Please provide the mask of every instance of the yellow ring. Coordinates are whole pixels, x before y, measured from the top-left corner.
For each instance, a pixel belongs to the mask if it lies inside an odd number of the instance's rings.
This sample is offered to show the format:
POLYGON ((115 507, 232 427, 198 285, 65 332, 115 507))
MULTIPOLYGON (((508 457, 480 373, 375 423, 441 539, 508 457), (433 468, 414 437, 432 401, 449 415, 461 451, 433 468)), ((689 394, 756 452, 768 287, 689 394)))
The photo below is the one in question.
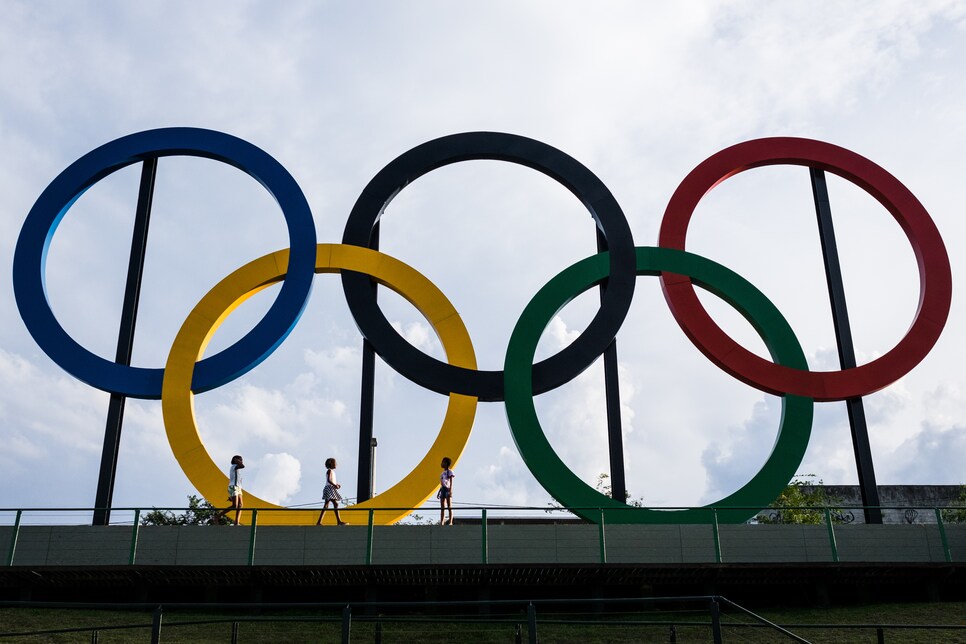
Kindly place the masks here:
MULTIPOLYGON (((201 357, 215 331, 234 309, 255 293, 284 278, 287 270, 289 250, 285 249, 266 255, 239 268, 213 288, 194 308, 182 326, 173 344, 166 363, 162 389, 162 409, 167 438, 176 458, 191 482, 202 495, 215 505, 222 505, 228 483, 227 477, 209 455, 200 437, 194 412, 194 395, 190 388, 195 364, 201 357)), ((389 256, 367 248, 338 244, 318 244, 315 273, 336 273, 347 270, 368 274, 412 303, 433 327, 442 344, 450 364, 476 369, 475 354, 467 331, 455 308, 435 285, 413 268, 389 256)), ((367 501, 344 508, 342 517, 349 523, 367 524, 369 513, 350 511, 373 509, 373 523, 381 525, 395 523, 426 502, 437 490, 439 483, 439 463, 445 455, 457 462, 467 442, 475 415, 478 398, 450 393, 448 407, 438 436, 420 463, 396 485, 367 501)), ((318 509, 262 513, 258 519, 259 524, 282 525, 314 524, 320 514, 318 509)), ((277 509, 281 507, 245 493, 245 509, 277 509)), ((326 523, 334 522, 333 512, 327 512, 326 523)))

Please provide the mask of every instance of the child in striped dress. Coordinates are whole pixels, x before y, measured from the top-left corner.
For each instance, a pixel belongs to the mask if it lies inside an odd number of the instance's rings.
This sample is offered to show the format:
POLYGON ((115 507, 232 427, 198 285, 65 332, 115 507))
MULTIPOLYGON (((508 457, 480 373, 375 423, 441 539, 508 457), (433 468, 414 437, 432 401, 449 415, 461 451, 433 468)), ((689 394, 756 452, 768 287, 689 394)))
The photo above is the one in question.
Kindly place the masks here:
POLYGON ((323 490, 323 498, 324 504, 316 525, 322 525, 323 518, 330 502, 333 506, 336 520, 338 525, 347 525, 341 519, 338 507, 339 502, 343 500, 339 491, 341 485, 337 483, 335 471, 337 464, 336 459, 332 458, 328 458, 325 462, 326 472, 326 483, 323 490))

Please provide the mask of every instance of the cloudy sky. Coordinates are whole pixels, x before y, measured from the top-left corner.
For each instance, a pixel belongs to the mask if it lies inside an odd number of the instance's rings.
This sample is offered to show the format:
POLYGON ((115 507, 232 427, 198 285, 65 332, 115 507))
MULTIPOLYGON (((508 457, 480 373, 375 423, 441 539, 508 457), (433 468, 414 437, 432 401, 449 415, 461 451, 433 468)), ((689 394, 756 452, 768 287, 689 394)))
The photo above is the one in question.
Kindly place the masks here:
MULTIPOLYGON (((449 2, 178 2, 162 3, 5 1, 0 29, 0 263, 8 276, 0 284, 0 507, 90 507, 94 500, 108 396, 68 376, 35 344, 18 314, 10 278, 14 247, 26 214, 48 183, 83 153, 123 135, 164 126, 204 127, 241 137, 271 154, 297 179, 312 209, 320 242, 339 242, 351 206, 370 178, 395 157, 426 140, 458 132, 485 130, 527 135, 569 153, 599 176, 621 203, 637 245, 655 245, 665 206, 678 183, 701 161, 728 145, 765 136, 813 137, 851 149, 884 167, 917 195, 937 224, 949 251, 954 280, 953 306, 944 334, 925 360, 901 381, 865 399, 878 483, 956 484, 966 482, 966 387, 962 373, 966 312, 960 279, 965 273, 966 6, 953 1, 831 3, 449 2)), ((481 368, 501 369, 509 335, 526 303, 552 276, 596 250, 593 223, 575 197, 549 178, 520 166, 479 160, 442 168, 414 182, 393 201, 382 221, 381 249, 420 270, 450 298, 467 324, 481 368)), ((780 402, 722 373, 693 347, 672 319, 655 278, 642 277, 618 340, 628 489, 654 507, 710 504, 742 486, 765 461, 778 427, 780 402)), ((346 496, 355 496, 361 340, 335 276, 319 276, 302 320, 280 349, 246 376, 194 399, 204 442, 217 463, 245 454, 250 491, 286 506, 319 502, 325 457, 336 457, 346 496)), ((134 356, 137 366, 161 367, 186 314, 217 281, 242 264, 288 244, 282 213, 261 186, 231 167, 199 159, 165 158, 159 168, 134 356)), ((807 170, 777 166, 745 173, 720 185, 701 202, 690 227, 688 249, 727 265, 759 287, 790 320, 814 371, 838 368, 807 170)), ((82 346, 107 359, 114 355, 139 172, 129 167, 96 184, 70 210, 51 242, 47 271, 48 300, 62 325, 82 346)), ((895 347, 913 320, 919 295, 916 260, 898 224, 870 196, 843 180, 830 176, 830 191, 859 363, 867 362, 895 347)), ((523 464, 509 432, 502 403, 481 403, 467 450, 457 468, 457 505, 543 505, 551 500, 523 464)), ((424 390, 380 362, 376 382, 377 492, 399 480, 420 460, 439 429, 447 398, 424 390)), ((182 506, 193 489, 167 446, 159 401, 128 402, 114 502, 115 506, 182 506)), ((600 362, 576 380, 537 399, 541 421, 562 459, 589 484, 608 469, 600 362)), ((799 471, 838 485, 857 482, 844 403, 818 404, 811 442, 799 471)), ((596 309, 597 294, 586 294, 564 309, 543 336, 537 355, 551 355, 579 334, 596 309)), ((382 289, 379 299, 387 316, 411 342, 438 358, 444 355, 430 327, 404 300, 382 289)), ((261 317, 277 291, 270 289, 249 300, 216 334, 210 352, 229 345, 261 317)), ((751 350, 764 351, 752 328, 724 304, 701 296, 719 324, 751 350)))

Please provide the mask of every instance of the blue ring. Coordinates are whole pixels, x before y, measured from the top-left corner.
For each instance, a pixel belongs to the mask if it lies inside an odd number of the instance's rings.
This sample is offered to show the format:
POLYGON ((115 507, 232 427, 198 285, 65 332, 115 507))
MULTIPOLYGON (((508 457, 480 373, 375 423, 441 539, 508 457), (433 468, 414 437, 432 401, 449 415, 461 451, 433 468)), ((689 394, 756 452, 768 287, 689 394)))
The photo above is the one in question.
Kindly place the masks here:
POLYGON ((47 298, 45 279, 47 253, 53 234, 71 206, 88 188, 119 169, 147 159, 168 156, 191 156, 211 159, 234 166, 259 182, 278 203, 286 220, 290 246, 289 270, 275 301, 266 314, 245 336, 223 351, 197 363, 191 388, 196 392, 208 391, 237 378, 256 366, 284 341, 302 314, 312 287, 316 248, 316 231, 310 208, 296 181, 281 164, 261 149, 239 138, 211 130, 192 128, 163 128, 131 134, 96 148, 73 163, 51 182, 28 213, 16 246, 13 270, 15 296, 20 313, 30 333, 44 352, 68 373, 95 388, 136 398, 157 399, 161 397, 163 369, 124 366, 104 359, 88 351, 69 336, 54 316, 47 298))

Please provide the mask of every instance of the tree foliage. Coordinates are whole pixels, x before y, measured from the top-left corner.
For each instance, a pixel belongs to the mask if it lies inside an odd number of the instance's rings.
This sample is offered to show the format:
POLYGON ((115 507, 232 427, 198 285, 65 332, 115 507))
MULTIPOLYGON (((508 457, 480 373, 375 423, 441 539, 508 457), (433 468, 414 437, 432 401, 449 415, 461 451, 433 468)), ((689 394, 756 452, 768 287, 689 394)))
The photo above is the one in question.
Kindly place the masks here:
MULTIPOLYGON (((776 499, 769 506, 771 510, 760 513, 756 518, 759 523, 768 524, 824 524, 826 518, 825 507, 833 508, 842 502, 842 500, 828 495, 821 479, 815 481, 816 474, 797 475, 776 499)), ((833 509, 829 512, 833 523, 847 523, 846 516, 841 510, 833 509)))
POLYGON ((188 495, 188 507, 182 514, 176 514, 172 511, 155 508, 150 512, 141 517, 141 525, 226 525, 231 521, 221 515, 222 510, 215 507, 209 502, 194 495, 188 495))
POLYGON ((942 519, 944 523, 958 523, 956 524, 966 523, 966 485, 961 485, 959 495, 953 505, 958 507, 954 507, 942 510, 942 519))
MULTIPOLYGON (((611 497, 612 495, 612 487, 608 480, 611 477, 606 473, 600 473, 598 476, 595 487, 597 491, 606 496, 611 497)), ((634 498, 632 499, 629 491, 625 490, 625 501, 629 506, 636 507, 644 507, 644 501, 643 497, 634 498)))

